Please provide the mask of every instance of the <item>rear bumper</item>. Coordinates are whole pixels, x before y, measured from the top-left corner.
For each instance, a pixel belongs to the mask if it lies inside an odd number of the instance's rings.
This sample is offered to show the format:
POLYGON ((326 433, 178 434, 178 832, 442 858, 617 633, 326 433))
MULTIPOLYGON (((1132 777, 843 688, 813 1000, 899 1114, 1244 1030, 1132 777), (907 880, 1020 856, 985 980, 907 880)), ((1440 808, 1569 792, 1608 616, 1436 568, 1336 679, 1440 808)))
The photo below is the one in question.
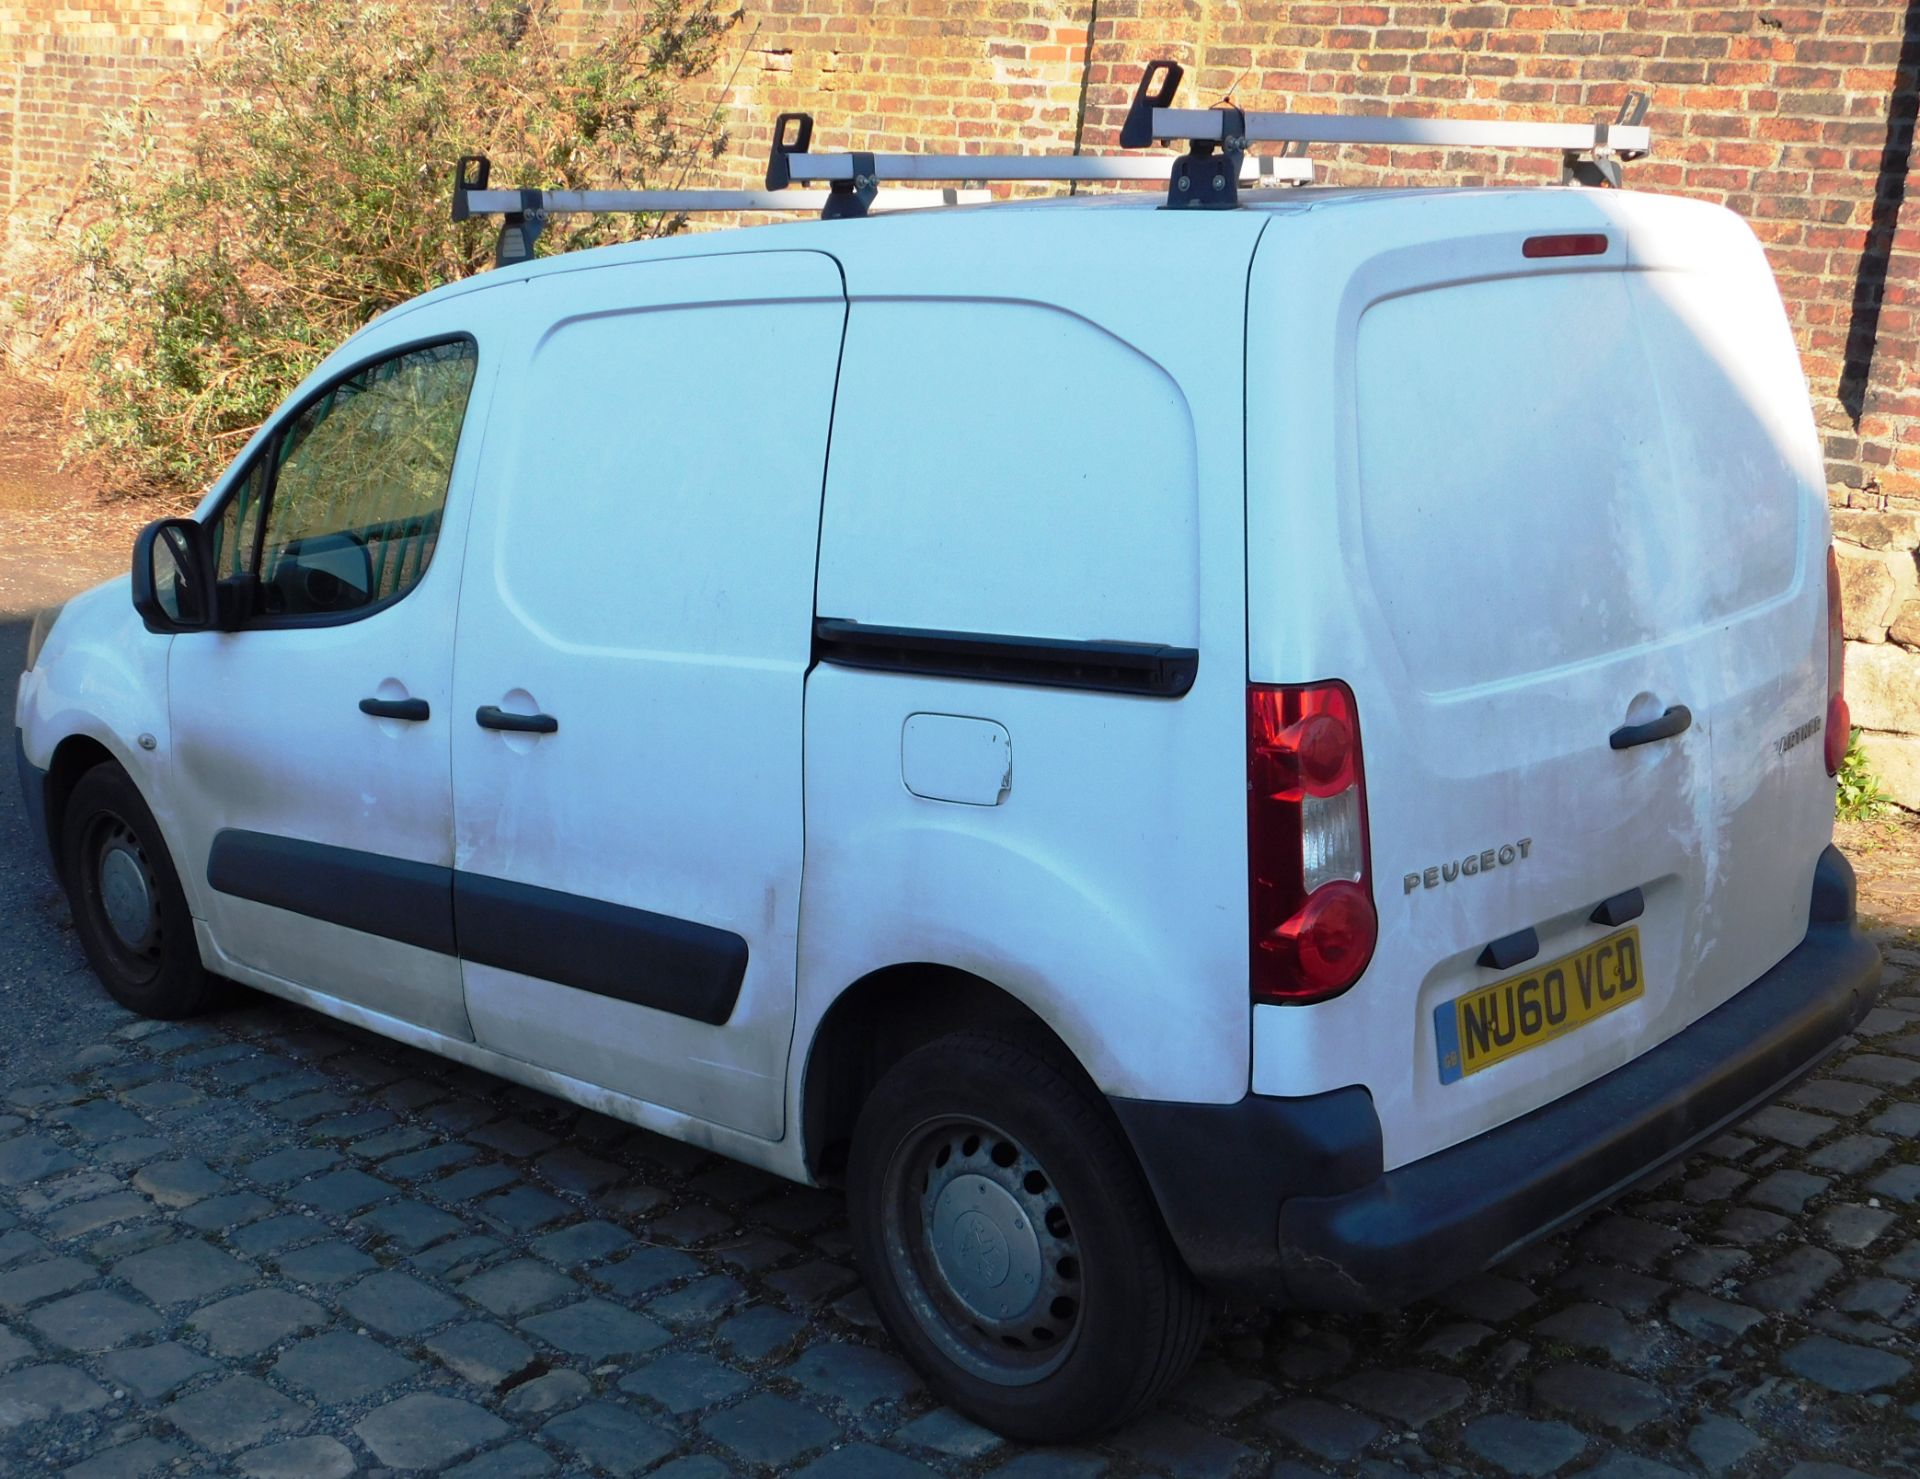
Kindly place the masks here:
POLYGON ((1855 925, 1853 871, 1841 853, 1829 847, 1817 867, 1808 935, 1788 957, 1718 1009, 1627 1065, 1517 1120, 1393 1172, 1382 1172, 1379 1125, 1364 1089, 1290 1100, 1249 1097, 1236 1106, 1184 1106, 1114 1099, 1180 1251, 1204 1283, 1301 1306, 1332 1309, 1390 1308, 1435 1293, 1574 1219, 1764 1104, 1823 1059, 1868 1011, 1876 994, 1880 954, 1855 925))

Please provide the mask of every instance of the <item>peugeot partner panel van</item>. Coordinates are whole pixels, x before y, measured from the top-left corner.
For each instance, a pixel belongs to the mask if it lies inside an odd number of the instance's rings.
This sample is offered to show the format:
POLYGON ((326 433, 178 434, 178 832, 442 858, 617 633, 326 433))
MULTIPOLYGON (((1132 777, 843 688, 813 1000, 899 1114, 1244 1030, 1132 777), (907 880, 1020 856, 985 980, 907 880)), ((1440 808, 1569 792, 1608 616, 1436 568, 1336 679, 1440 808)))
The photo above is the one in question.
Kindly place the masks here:
POLYGON ((201 1010, 222 977, 800 1181, 846 1187, 857 1258, 890 1333, 948 1400, 1004 1434, 1052 1440, 1111 1426, 1161 1394, 1195 1355, 1212 1290, 1335 1310, 1413 1301, 1557 1227, 1764 1103, 1829 1050, 1867 1010, 1878 971, 1830 825, 1847 725, 1822 463, 1792 336, 1761 248, 1735 216, 1704 204, 1610 190, 1489 188, 1452 191, 1296 190, 1220 211, 1172 211, 1146 193, 777 225, 613 247, 513 266, 425 294, 355 334, 261 429, 197 512, 142 535, 132 576, 76 598, 38 631, 16 704, 20 773, 94 969, 119 1002, 162 1018, 201 1010))

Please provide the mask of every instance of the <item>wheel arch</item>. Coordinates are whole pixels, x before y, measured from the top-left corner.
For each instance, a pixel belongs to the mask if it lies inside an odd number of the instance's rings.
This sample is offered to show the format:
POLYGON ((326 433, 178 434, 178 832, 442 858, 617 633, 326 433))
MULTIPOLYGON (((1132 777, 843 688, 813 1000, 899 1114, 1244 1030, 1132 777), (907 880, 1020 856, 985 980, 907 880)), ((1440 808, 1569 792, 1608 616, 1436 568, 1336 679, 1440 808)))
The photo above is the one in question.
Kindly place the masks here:
POLYGON ((960 968, 929 962, 908 962, 872 970, 837 996, 821 1019, 808 1046, 802 1080, 799 1123, 807 1172, 823 1184, 839 1184, 844 1171, 847 1151, 859 1113, 881 1076, 901 1057, 935 1038, 966 1029, 1001 1028, 1042 1044, 1086 1080, 1090 1092, 1099 1092, 1067 1044, 1035 1011, 1011 993, 983 977, 960 968))
POLYGON ((45 825, 47 845, 57 865, 61 850, 60 844, 67 803, 82 776, 102 764, 113 764, 125 770, 118 757, 98 739, 86 734, 76 733, 63 738, 54 748, 45 776, 45 825))

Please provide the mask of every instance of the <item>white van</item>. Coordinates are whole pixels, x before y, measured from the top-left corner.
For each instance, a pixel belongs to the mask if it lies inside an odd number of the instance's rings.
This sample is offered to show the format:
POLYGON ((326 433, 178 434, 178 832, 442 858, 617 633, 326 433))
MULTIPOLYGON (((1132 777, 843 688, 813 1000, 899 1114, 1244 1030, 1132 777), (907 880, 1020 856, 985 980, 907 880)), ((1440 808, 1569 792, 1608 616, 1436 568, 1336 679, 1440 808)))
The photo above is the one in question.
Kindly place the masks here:
POLYGON ((857 1256, 888 1330, 949 1401, 1010 1436, 1054 1440, 1115 1424, 1168 1388, 1200 1344, 1209 1290, 1342 1310, 1419 1298, 1560 1225, 1759 1106, 1826 1054, 1868 1008, 1879 970, 1830 829, 1846 716, 1821 458, 1788 323, 1759 245, 1725 210, 1608 189, 1260 191, 1227 210, 1166 210, 1157 191, 755 227, 525 262, 424 295, 357 333, 265 424, 196 514, 143 533, 131 581, 86 593, 37 630, 17 699, 20 769, 94 968, 117 1000, 156 1017, 200 1010, 223 977, 803 1182, 846 1186, 857 1256))

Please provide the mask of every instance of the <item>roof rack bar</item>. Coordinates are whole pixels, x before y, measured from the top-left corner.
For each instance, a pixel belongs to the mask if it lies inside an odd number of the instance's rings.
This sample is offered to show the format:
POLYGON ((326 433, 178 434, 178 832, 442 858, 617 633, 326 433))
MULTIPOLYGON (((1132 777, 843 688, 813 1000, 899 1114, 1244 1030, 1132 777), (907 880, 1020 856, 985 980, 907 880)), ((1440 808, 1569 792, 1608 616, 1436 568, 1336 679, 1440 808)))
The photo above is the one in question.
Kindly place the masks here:
MULTIPOLYGON (((1622 155, 1646 153, 1651 147, 1651 129, 1643 125, 1538 123, 1534 122, 1256 112, 1243 113, 1247 143, 1266 142, 1429 146, 1534 148, 1567 151, 1588 151, 1604 147, 1622 155)), ((1223 109, 1152 108, 1152 138, 1218 142, 1223 138, 1223 109)))
MULTIPOLYGON (((1172 172, 1177 156, 1021 155, 999 154, 887 154, 870 156, 877 182, 996 181, 1166 181, 1172 172)), ((855 155, 787 153, 783 160, 791 180, 819 182, 846 181, 856 178, 855 155)), ((1310 181, 1314 175, 1310 160, 1289 157, 1248 163, 1243 178, 1259 163, 1262 176, 1275 180, 1310 181)))
POLYGON ((1122 148, 1137 149, 1159 142, 1187 141, 1190 150, 1173 172, 1168 201, 1169 207, 1229 208, 1236 203, 1237 168, 1221 168, 1223 162, 1236 165, 1250 143, 1280 143, 1291 149, 1311 143, 1480 148, 1536 148, 1562 152, 1562 182, 1619 187, 1622 183, 1621 161, 1640 158, 1651 150, 1651 130, 1643 124, 1650 104, 1647 93, 1630 90, 1613 120, 1582 124, 1493 120, 1250 112, 1228 105, 1207 109, 1180 109, 1172 106, 1185 72, 1170 59, 1155 59, 1145 66, 1119 136, 1122 148))
MULTIPOLYGON (((496 250, 496 266, 508 266, 531 259, 536 242, 551 215, 572 214, 743 212, 818 213, 828 217, 847 210, 840 190, 749 190, 707 189, 637 190, 515 190, 489 188, 490 163, 483 155, 463 156, 456 165, 452 205, 452 220, 497 214, 503 218, 496 250)), ((876 197, 870 191, 857 213, 881 213, 983 203, 992 199, 986 190, 948 187, 940 190, 899 190, 876 197)))
MULTIPOLYGON (((605 214, 631 212, 694 213, 717 211, 763 211, 789 213, 820 210, 831 192, 818 190, 786 191, 714 189, 681 189, 677 190, 600 190, 578 191, 546 190, 523 193, 539 197, 539 206, 548 214, 605 214)), ((961 194, 981 200, 989 198, 984 191, 898 191, 878 198, 872 208, 877 211, 928 208, 957 203, 951 197, 961 194)), ((469 215, 512 214, 523 211, 522 192, 517 190, 468 191, 466 198, 469 215)))
MULTIPOLYGON (((805 113, 784 113, 776 121, 765 179, 766 189, 778 192, 797 180, 830 184, 833 193, 824 215, 831 218, 859 216, 881 182, 1074 182, 1175 181, 1191 167, 1190 156, 1214 152, 1209 145, 1195 144, 1189 156, 1081 155, 997 153, 939 154, 812 153, 813 119, 805 113)), ((1299 156, 1246 162, 1242 150, 1230 150, 1205 168, 1208 195, 1231 202, 1236 184, 1245 177, 1255 183, 1308 183, 1315 177, 1312 164, 1299 156), (1230 159, 1231 171, 1220 168, 1230 159)), ((1168 103, 1179 83, 1180 69, 1171 62, 1155 62, 1142 84, 1142 96, 1168 103)))

